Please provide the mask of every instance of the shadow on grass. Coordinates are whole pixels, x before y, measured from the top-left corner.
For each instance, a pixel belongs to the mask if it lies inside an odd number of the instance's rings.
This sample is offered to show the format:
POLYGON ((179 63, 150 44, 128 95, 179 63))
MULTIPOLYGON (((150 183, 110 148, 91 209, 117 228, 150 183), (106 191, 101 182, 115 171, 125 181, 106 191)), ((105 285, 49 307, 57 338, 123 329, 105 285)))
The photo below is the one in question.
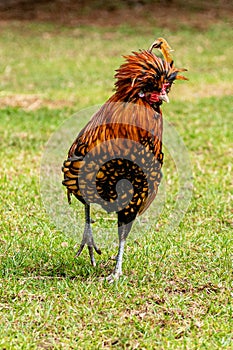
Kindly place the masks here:
POLYGON ((64 252, 59 255, 58 252, 50 254, 46 251, 24 251, 18 251, 12 254, 9 253, 1 259, 0 277, 4 279, 10 277, 18 278, 45 279, 67 278, 71 280, 78 279, 86 280, 90 278, 99 278, 104 277, 111 273, 115 264, 114 260, 106 257, 97 261, 97 265, 93 267, 90 262, 88 256, 86 256, 75 258, 75 251, 69 251, 65 256, 64 252))

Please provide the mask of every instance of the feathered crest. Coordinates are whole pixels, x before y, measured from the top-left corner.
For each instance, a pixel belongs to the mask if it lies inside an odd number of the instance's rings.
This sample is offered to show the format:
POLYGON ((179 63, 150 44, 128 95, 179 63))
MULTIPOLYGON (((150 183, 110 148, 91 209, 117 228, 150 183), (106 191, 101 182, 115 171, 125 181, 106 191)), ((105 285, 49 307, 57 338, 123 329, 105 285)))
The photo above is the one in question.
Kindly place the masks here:
POLYGON ((121 65, 119 69, 117 69, 115 77, 117 80, 115 84, 117 92, 121 93, 127 96, 130 94, 132 98, 138 94, 140 90, 144 88, 149 84, 155 84, 163 76, 167 81, 172 83, 175 79, 184 80, 189 80, 183 76, 177 73, 187 70, 182 68, 175 68, 173 64, 174 63, 170 53, 172 51, 165 39, 159 38, 152 44, 148 50, 141 50, 138 52, 133 52, 131 55, 123 56, 125 58, 126 62, 121 65), (160 50, 164 58, 163 59, 155 55, 152 51, 155 47, 160 50))
MULTIPOLYGON (((163 38, 159 38, 153 42, 148 51, 151 52, 152 52, 153 49, 156 48, 161 52, 164 58, 165 62, 169 63, 170 67, 173 67, 173 64, 174 62, 170 53, 170 52, 174 51, 169 45, 165 39, 163 38)), ((188 80, 187 78, 181 75, 176 75, 176 80, 188 80)), ((188 70, 184 68, 179 69, 175 68, 176 72, 183 72, 188 70)))
POLYGON ((161 51, 164 58, 166 62, 168 62, 172 68, 173 62, 172 55, 169 53, 173 51, 171 47, 169 45, 166 40, 162 38, 159 38, 153 42, 148 51, 151 52, 152 52, 153 49, 156 48, 160 51, 161 51))

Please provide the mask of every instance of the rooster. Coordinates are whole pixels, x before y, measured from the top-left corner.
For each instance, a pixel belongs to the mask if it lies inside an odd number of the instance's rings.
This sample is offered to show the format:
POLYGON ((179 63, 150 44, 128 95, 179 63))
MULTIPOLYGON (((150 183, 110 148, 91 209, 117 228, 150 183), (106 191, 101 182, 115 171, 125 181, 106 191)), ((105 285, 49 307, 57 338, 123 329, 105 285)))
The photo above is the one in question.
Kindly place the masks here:
POLYGON ((130 231, 135 218, 146 210, 155 198, 162 177, 161 168, 163 163, 162 142, 163 124, 161 106, 162 102, 169 102, 168 95, 174 80, 188 80, 178 73, 187 70, 175 68, 171 53, 171 49, 165 39, 161 38, 155 40, 148 50, 143 50, 124 57, 125 61, 116 72, 115 92, 80 132, 70 148, 67 158, 64 162, 62 170, 64 174, 63 184, 67 189, 68 202, 71 203, 71 194, 85 205, 85 226, 82 241, 76 256, 80 255, 86 244, 88 248, 91 262, 95 267, 94 251, 101 255, 101 251, 96 245, 92 236, 90 209, 91 203, 99 203, 107 212, 116 211, 118 218, 118 227, 119 245, 115 269, 108 279, 111 283, 122 275, 122 264, 125 241, 130 231), (163 57, 158 57, 151 51, 158 49, 163 57))

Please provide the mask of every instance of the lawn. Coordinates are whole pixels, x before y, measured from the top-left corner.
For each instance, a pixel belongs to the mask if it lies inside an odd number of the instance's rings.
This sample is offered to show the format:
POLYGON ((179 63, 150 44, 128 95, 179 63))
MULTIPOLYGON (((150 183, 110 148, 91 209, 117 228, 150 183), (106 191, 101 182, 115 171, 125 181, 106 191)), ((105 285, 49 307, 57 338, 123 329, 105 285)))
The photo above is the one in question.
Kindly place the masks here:
POLYGON ((8 21, 0 25, 0 107, 0 150, 1 226, 0 253, 0 349, 202 349, 233 349, 232 224, 232 93, 232 29, 228 21, 222 20, 200 30, 186 24, 171 28, 154 27, 150 21, 143 26, 119 25, 115 27, 87 25, 69 27, 50 23, 8 21), (54 155, 55 165, 66 156, 65 152, 80 128, 90 116, 90 112, 107 99, 112 92, 114 71, 122 61, 122 56, 140 48, 147 49, 157 36, 165 36, 173 47, 176 66, 188 68, 188 82, 177 81, 170 94, 170 104, 163 107, 166 122, 164 175, 162 193, 150 210, 136 221, 127 243, 123 265, 124 275, 118 282, 111 284, 101 279, 112 271, 114 264, 113 257, 116 252, 117 231, 115 215, 106 213, 98 207, 93 207, 93 229, 103 253, 97 257, 97 267, 90 266, 87 249, 78 259, 74 258, 84 225, 82 206, 75 200, 70 209, 66 203, 65 191, 60 184, 61 175, 54 171, 59 188, 47 189, 50 183, 44 170, 47 163, 52 167, 54 155), (180 170, 189 177, 189 185, 187 199, 176 223, 171 217, 177 204, 186 193, 180 182, 180 170), (188 169, 177 169, 180 154, 172 152, 173 145, 168 136, 170 130, 176 135, 174 148, 184 155, 188 169), (64 223, 64 212, 71 221, 64 223), (161 205, 161 211, 155 215, 156 208, 161 205), (59 221, 59 208, 62 214, 59 221))

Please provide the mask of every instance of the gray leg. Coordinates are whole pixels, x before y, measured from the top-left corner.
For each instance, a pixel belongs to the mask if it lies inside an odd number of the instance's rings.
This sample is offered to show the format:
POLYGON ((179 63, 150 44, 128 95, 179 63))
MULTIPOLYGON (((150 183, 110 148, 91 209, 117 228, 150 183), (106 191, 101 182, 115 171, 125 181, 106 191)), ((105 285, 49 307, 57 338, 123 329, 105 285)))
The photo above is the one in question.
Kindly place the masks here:
POLYGON ((124 239, 120 239, 119 244, 118 253, 116 259, 116 265, 114 271, 114 276, 118 279, 122 274, 122 264, 123 260, 124 248, 126 240, 124 239))
POLYGON ((116 265, 114 271, 111 275, 107 277, 107 279, 111 284, 114 280, 118 280, 119 278, 122 274, 122 267, 124 248, 126 240, 126 239, 130 231, 133 222, 130 223, 125 225, 124 224, 122 225, 119 221, 119 215, 118 218, 118 228, 119 244, 118 253, 116 259, 116 265))
POLYGON ((90 210, 90 206, 86 204, 85 205, 85 227, 81 244, 80 243, 80 247, 76 255, 77 258, 81 253, 85 245, 86 244, 87 244, 91 261, 91 263, 94 267, 96 265, 94 255, 94 249, 98 254, 101 254, 101 250, 99 250, 95 244, 92 233, 91 225, 90 210))

